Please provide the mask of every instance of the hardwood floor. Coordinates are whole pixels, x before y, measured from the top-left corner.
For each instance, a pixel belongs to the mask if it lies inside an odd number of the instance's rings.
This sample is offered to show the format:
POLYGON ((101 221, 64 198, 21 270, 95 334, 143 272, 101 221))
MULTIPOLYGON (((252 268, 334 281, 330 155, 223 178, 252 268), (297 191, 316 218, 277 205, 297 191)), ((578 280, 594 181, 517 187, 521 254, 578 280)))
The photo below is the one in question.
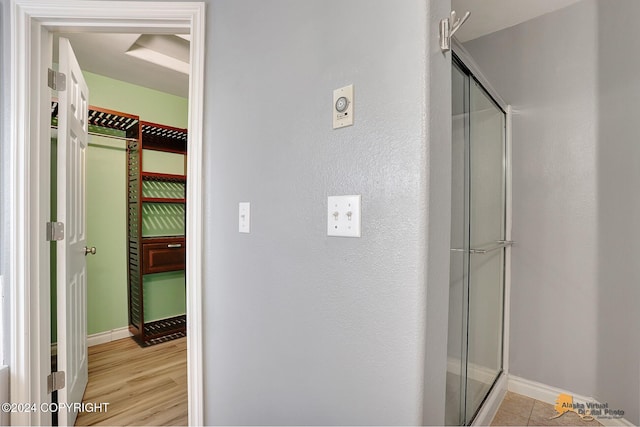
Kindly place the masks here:
POLYGON ((186 337, 141 349, 131 338, 127 338, 95 346, 89 348, 89 380, 83 401, 97 404, 105 402, 109 404, 105 413, 79 413, 75 426, 102 425, 169 425, 182 426, 188 424, 187 407, 187 382, 186 337))

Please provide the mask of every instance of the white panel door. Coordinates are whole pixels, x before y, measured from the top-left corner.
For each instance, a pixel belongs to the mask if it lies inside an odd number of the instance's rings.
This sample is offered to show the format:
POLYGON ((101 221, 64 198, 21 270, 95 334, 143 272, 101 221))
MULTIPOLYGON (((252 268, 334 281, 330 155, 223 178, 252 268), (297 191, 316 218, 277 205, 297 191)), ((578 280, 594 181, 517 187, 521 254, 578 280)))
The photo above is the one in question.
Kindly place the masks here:
POLYGON ((60 38, 59 53, 59 71, 66 76, 66 89, 59 91, 57 178, 57 220, 65 224, 65 238, 57 243, 57 339, 58 369, 66 372, 66 383, 64 388, 58 391, 58 401, 62 408, 58 415, 59 425, 73 425, 77 416, 77 411, 64 409, 67 404, 81 403, 88 380, 86 291, 87 287, 86 252, 86 217, 85 176, 86 153, 88 142, 88 89, 68 39, 60 38))

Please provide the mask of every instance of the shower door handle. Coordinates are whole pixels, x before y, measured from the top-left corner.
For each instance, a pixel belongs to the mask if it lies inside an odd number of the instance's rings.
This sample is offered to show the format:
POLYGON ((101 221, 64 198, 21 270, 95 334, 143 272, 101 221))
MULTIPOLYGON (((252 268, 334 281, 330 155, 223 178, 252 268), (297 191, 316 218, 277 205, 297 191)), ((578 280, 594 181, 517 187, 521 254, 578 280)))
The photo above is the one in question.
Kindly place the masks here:
POLYGON ((485 254, 499 249, 508 247, 512 246, 515 242, 510 240, 499 240, 497 245, 489 248, 470 249, 469 252, 472 254, 485 254))
MULTIPOLYGON (((469 254, 484 254, 503 248, 512 246, 516 242, 509 240, 499 240, 497 245, 489 248, 472 248, 468 250, 469 254)), ((460 248, 453 248, 449 250, 452 252, 468 252, 464 249, 460 248)))

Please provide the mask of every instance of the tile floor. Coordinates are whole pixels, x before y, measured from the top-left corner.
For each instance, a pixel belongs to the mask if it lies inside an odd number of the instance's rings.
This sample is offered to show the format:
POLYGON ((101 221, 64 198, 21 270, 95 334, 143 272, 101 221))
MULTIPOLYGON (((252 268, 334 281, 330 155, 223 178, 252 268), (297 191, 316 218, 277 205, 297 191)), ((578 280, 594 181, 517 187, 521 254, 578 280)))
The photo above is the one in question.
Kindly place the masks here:
POLYGON ((584 421, 576 414, 572 412, 568 412, 557 418, 551 418, 557 415, 553 405, 549 404, 524 396, 510 392, 507 393, 498 411, 491 424, 493 426, 598 426, 602 425, 597 420, 588 421, 584 421))

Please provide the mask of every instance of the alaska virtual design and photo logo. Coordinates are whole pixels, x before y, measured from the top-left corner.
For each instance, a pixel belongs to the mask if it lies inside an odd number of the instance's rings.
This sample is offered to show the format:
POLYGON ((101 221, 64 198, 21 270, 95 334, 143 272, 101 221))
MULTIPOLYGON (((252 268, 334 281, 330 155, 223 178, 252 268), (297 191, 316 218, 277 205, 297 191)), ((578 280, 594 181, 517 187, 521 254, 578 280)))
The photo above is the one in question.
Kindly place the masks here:
POLYGON ((575 401, 572 395, 562 393, 558 395, 554 408, 557 413, 556 415, 550 418, 551 419, 559 418, 568 412, 575 412, 583 421, 590 421, 596 419, 605 419, 622 418, 624 415, 624 410, 620 409, 610 409, 608 403, 586 402, 575 401))

